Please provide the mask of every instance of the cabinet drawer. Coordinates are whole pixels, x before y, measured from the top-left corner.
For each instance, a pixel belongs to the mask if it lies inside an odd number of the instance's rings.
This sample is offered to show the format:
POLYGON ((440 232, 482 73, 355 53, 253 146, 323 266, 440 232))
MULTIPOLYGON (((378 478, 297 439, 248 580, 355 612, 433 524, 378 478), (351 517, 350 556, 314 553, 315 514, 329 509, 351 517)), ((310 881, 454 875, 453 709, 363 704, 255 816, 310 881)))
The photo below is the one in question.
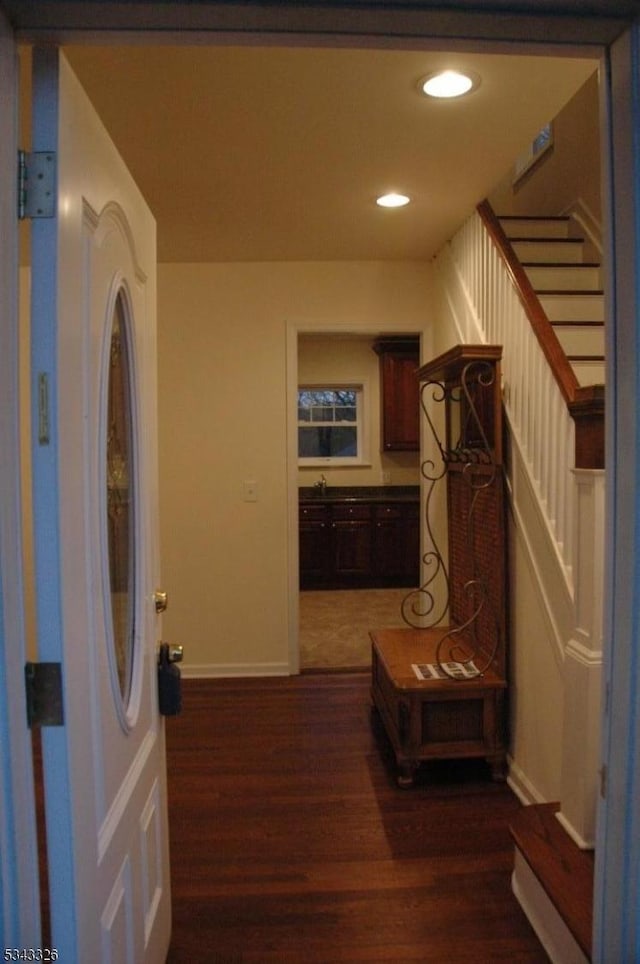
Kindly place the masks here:
POLYGON ((402 518, 404 514, 402 506, 398 504, 390 504, 388 505, 378 505, 376 508, 376 518, 378 521, 386 519, 392 520, 402 518))
POLYGON ((355 505, 335 505, 331 508, 334 521, 367 520, 371 519, 371 506, 368 504, 359 504, 355 505))
POLYGON ((305 505, 300 507, 299 514, 300 521, 317 521, 324 522, 328 521, 329 515, 328 509, 326 505, 307 506, 305 505))
POLYGON ((375 507, 375 517, 378 522, 387 520, 391 521, 396 520, 402 520, 408 523, 419 523, 419 503, 398 502, 396 503, 380 504, 375 507))

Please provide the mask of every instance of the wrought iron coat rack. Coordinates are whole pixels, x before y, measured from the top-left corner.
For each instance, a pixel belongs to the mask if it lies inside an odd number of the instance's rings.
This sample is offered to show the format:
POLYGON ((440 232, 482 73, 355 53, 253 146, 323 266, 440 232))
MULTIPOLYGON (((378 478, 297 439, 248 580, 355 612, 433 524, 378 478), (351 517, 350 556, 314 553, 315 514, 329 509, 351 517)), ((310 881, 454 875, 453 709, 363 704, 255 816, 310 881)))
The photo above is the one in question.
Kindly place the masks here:
POLYGON ((412 629, 443 628, 436 650, 437 664, 446 677, 462 681, 483 676, 489 669, 505 678, 506 587, 504 501, 504 483, 502 459, 502 421, 500 361, 502 351, 499 346, 468 346, 460 345, 419 369, 421 407, 433 442, 433 455, 422 461, 421 472, 426 483, 425 520, 424 583, 405 597, 400 608, 404 620, 412 629), (446 486, 448 546, 448 564, 436 538, 434 520, 434 493, 441 484, 446 486), (438 405, 444 405, 444 432, 437 432, 435 414, 438 405), (442 625, 448 614, 448 625, 442 625))

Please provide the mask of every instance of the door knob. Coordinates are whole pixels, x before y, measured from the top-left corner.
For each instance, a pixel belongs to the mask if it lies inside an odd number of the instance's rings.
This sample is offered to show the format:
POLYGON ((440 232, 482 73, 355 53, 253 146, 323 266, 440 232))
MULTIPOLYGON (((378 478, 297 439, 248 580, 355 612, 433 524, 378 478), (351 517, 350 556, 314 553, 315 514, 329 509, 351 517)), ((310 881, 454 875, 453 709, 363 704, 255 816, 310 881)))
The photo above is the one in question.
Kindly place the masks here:
POLYGON ((166 611, 168 604, 168 593, 162 590, 158 589, 154 593, 154 598, 155 610, 158 615, 166 611))

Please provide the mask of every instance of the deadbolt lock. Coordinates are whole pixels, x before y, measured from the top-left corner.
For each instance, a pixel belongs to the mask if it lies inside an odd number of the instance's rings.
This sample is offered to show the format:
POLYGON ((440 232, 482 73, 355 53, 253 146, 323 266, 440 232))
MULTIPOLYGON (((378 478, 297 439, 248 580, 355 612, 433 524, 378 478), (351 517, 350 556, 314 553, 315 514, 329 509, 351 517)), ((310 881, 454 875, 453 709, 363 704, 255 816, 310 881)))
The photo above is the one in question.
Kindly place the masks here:
POLYGON ((166 611, 168 604, 168 594, 164 591, 157 589, 154 594, 155 611, 158 615, 166 611))

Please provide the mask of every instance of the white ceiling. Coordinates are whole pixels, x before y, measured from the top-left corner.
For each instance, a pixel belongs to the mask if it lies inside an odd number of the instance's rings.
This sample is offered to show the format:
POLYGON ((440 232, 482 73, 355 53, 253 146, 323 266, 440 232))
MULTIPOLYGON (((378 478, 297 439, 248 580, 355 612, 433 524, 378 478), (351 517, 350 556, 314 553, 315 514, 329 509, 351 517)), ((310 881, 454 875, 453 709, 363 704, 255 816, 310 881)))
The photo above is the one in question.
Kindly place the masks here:
POLYGON ((383 50, 228 46, 97 46, 65 48, 67 55, 157 217, 159 261, 211 261, 429 259, 481 199, 490 192, 544 123, 552 119, 597 67, 595 60, 481 54, 383 50), (434 102, 417 92, 418 79, 439 66, 454 66, 474 71, 482 79, 479 88, 465 99, 434 102), (411 194, 411 207, 387 212, 374 205, 376 194, 393 189, 411 194))

